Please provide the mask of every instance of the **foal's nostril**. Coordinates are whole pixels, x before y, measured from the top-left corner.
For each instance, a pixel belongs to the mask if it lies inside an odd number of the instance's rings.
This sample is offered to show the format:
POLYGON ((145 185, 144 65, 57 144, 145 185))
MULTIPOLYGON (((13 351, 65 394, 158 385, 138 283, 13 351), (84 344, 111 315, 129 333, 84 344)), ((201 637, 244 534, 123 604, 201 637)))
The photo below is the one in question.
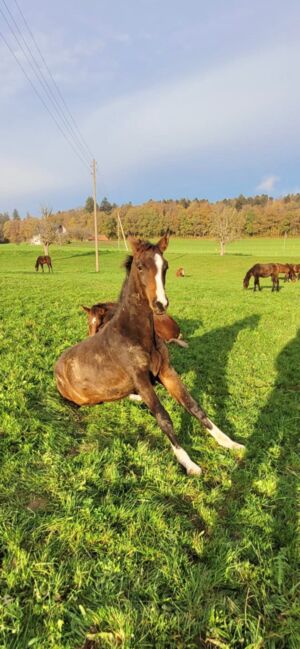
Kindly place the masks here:
POLYGON ((164 313, 164 312, 168 305, 168 301, 166 298, 166 302, 164 305, 159 301, 154 300, 153 303, 154 311, 157 313, 164 313))

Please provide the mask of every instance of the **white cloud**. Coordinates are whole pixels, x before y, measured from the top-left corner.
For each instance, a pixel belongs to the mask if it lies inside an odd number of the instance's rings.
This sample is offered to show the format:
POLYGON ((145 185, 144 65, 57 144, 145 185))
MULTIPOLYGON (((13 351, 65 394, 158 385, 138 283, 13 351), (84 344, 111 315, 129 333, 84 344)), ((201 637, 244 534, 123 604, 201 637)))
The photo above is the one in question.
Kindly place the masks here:
POLYGON ((279 181, 279 177, 274 175, 268 175, 270 176, 265 176, 260 183, 256 186, 256 190, 270 192, 274 190, 275 186, 278 182, 279 181))
POLYGON ((297 62, 300 57, 300 44, 296 43, 282 48, 278 47, 236 60, 210 71, 130 94, 110 102, 86 116, 85 134, 89 141, 94 141, 94 150, 99 152, 99 161, 103 158, 105 167, 112 177, 133 168, 155 164, 169 158, 174 159, 189 153, 195 153, 205 161, 206 156, 212 157, 225 152, 229 162, 238 156, 246 161, 250 151, 264 151, 293 136, 293 140, 300 136, 297 116, 295 108, 300 103, 300 87, 290 81, 297 77, 297 62))

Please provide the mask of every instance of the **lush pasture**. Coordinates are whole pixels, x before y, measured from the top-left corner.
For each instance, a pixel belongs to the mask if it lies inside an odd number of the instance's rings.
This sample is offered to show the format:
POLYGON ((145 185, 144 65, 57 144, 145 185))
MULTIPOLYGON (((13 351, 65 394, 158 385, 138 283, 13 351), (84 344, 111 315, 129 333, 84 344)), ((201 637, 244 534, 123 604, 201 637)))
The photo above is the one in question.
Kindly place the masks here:
POLYGON ((219 258, 214 242, 172 241, 166 255, 170 268, 166 282, 171 311, 190 344, 189 349, 169 348, 173 363, 194 395, 223 430, 248 447, 244 455, 221 449, 161 388, 157 388, 186 450, 203 468, 202 478, 188 478, 177 464, 161 431, 143 406, 126 401, 79 409, 61 401, 53 382, 53 364, 62 350, 86 336, 86 318, 79 305, 117 297, 123 277, 121 262, 125 254, 112 245, 100 249, 100 275, 95 275, 92 246, 51 247, 54 275, 34 271, 35 258, 41 251, 35 247, 0 245, 1 308, 0 313, 0 407, 1 499, 0 646, 6 649, 33 647, 40 649, 95 649, 99 647, 205 649, 300 649, 297 520, 298 454, 300 419, 300 282, 283 284, 279 294, 271 294, 271 281, 262 279, 263 292, 242 291, 242 280, 247 269, 257 261, 300 261, 300 240, 286 241, 248 240, 233 244, 224 258, 219 258), (176 267, 185 267, 186 278, 175 279, 176 267))

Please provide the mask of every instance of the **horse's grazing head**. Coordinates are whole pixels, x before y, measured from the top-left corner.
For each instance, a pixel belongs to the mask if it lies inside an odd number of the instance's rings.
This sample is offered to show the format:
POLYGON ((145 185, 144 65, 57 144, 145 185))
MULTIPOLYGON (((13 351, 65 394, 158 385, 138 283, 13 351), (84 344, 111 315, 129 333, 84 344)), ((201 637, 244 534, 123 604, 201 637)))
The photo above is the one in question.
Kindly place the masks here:
POLYGON ((168 231, 155 245, 148 242, 133 238, 129 239, 133 253, 132 266, 137 275, 146 295, 149 305, 155 314, 159 314, 164 313, 168 305, 168 299, 165 292, 165 284, 166 272, 168 268, 168 264, 162 255, 167 248, 169 240, 168 231))
POLYGON ((181 267, 177 269, 176 273, 176 277, 184 277, 185 273, 184 269, 185 268, 181 267))
POLYGON ((288 275, 290 280, 294 282, 297 280, 296 272, 295 269, 295 265, 292 264, 288 264, 289 268, 289 272, 288 275))
POLYGON ((108 308, 105 308, 105 305, 100 305, 96 305, 89 307, 82 305, 82 308, 87 312, 88 316, 88 324, 89 336, 92 336, 97 333, 97 332, 102 325, 108 308))

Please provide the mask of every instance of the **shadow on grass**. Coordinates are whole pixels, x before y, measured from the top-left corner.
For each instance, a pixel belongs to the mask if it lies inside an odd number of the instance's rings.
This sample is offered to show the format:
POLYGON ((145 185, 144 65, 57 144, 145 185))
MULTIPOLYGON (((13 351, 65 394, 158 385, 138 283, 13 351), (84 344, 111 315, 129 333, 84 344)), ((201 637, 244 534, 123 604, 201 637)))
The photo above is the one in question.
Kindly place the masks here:
POLYGON ((299 466, 297 455, 299 436, 300 401, 299 398, 300 388, 300 328, 296 337, 283 348, 277 358, 276 365, 278 375, 272 392, 257 420, 254 431, 247 443, 247 452, 244 464, 235 474, 231 492, 231 497, 228 501, 228 511, 233 507, 236 497, 242 507, 246 503, 251 493, 257 496, 264 493, 267 499, 265 503, 266 508, 272 516, 272 542, 274 550, 284 547, 291 549, 296 540, 297 516, 297 470, 299 466), (267 484, 269 470, 275 477, 277 487, 267 484))
MULTIPOLYGON (((298 647, 300 638, 299 607, 295 594, 299 583, 299 572, 297 534, 298 516, 299 457, 297 451, 299 435, 300 401, 300 328, 296 337, 283 348, 277 358, 276 365, 278 375, 273 389, 255 424, 253 433, 247 442, 247 449, 244 461, 233 470, 230 488, 225 491, 215 508, 216 519, 212 534, 208 540, 203 558, 212 576, 218 573, 218 591, 214 595, 210 610, 218 610, 218 605, 226 611, 231 618, 234 605, 236 613, 234 627, 245 642, 253 638, 253 627, 250 620, 261 620, 263 638, 256 627, 257 645, 281 649, 298 647), (229 591, 232 604, 227 607, 229 591), (243 618, 237 613, 248 610, 243 618), (272 638, 276 638, 275 645, 272 638)), ((226 630, 217 637, 223 640, 233 636, 233 630, 226 630)))
MULTIPOLYGON (((199 329, 199 321, 189 320, 179 322, 184 337, 189 343, 189 349, 180 352, 181 356, 176 358, 174 364, 175 369, 180 374, 185 370, 195 369, 195 377, 191 393, 201 405, 203 393, 207 394, 209 399, 216 405, 217 425, 229 435, 236 435, 231 424, 226 417, 226 404, 230 398, 226 377, 228 360, 239 333, 246 328, 255 329, 258 325, 260 319, 259 315, 254 314, 225 327, 218 328, 198 337, 189 338, 195 329, 199 329)), ((186 431, 191 425, 191 416, 183 411, 181 429, 186 431)))

